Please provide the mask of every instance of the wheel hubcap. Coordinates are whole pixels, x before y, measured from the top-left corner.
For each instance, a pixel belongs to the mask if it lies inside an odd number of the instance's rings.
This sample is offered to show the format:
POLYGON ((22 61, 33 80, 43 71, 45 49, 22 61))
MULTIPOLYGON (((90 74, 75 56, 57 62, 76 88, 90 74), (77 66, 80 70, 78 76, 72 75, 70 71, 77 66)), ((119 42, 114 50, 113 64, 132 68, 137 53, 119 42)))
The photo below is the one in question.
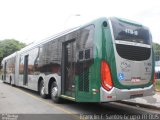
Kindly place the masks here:
POLYGON ((55 97, 57 96, 58 92, 58 88, 57 87, 53 87, 52 90, 52 96, 55 97))

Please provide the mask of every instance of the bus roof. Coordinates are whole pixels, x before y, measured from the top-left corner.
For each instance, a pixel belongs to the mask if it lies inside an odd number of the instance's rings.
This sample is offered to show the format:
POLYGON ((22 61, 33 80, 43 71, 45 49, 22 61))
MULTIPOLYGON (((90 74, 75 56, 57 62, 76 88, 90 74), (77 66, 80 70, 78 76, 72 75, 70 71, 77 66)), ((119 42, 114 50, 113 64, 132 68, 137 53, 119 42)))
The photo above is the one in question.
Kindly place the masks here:
POLYGON ((11 58, 16 56, 17 52, 15 52, 10 55, 2 59, 4 60, 1 61, 4 61, 11 58))
POLYGON ((120 21, 130 24, 138 26, 143 26, 143 25, 135 21, 130 20, 122 18, 112 17, 119 20, 120 21))
POLYGON ((31 49, 35 46, 37 46, 48 42, 52 40, 67 34, 79 29, 81 27, 75 27, 77 28, 72 28, 59 33, 44 39, 40 41, 34 42, 31 44, 20 50, 19 52, 21 52, 31 49))
POLYGON ((81 29, 91 24, 95 24, 95 23, 103 20, 107 18, 103 17, 98 19, 97 19, 90 22, 86 24, 76 27, 66 30, 54 35, 40 41, 34 42, 31 44, 20 50, 19 52, 22 53, 31 49, 35 47, 46 43, 59 37, 61 37, 65 35, 75 31, 79 29, 81 29))
POLYGON ((73 28, 66 30, 54 35, 40 41, 37 41, 32 43, 19 51, 17 52, 22 53, 29 50, 35 48, 33 47, 39 46, 46 43, 59 37, 61 37, 65 35, 75 31, 79 29, 83 28, 91 24, 96 24, 98 22, 103 21, 109 19, 113 19, 111 18, 117 19, 124 22, 140 26, 142 26, 142 25, 136 22, 129 20, 115 17, 111 17, 109 18, 105 17, 101 17, 101 18, 96 19, 86 24, 73 28))

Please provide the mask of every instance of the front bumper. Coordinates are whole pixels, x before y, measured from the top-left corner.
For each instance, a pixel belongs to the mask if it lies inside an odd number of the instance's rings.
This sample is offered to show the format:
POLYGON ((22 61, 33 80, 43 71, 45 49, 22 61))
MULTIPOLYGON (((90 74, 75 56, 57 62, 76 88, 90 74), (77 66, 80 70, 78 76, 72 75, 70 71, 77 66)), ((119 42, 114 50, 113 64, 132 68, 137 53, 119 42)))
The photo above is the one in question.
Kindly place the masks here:
POLYGON ((131 90, 127 89, 120 89, 113 87, 111 91, 109 91, 105 90, 102 86, 100 89, 100 102, 104 102, 115 101, 119 100, 130 99, 134 97, 137 97, 141 95, 144 97, 145 96, 149 96, 154 94, 154 85, 151 85, 151 86, 143 88, 129 89, 131 90))

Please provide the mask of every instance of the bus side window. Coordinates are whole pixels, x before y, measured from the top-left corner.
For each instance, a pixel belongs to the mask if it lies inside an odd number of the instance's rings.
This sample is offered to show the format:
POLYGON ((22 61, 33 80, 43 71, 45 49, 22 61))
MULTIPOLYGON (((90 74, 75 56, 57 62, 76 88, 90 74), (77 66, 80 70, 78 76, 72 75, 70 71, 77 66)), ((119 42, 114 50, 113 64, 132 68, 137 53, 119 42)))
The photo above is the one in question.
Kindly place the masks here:
POLYGON ((94 30, 94 26, 92 25, 87 27, 86 27, 80 30, 80 40, 78 44, 79 44, 79 49, 84 49, 88 48, 93 47, 93 40, 94 30))
POLYGON ((93 54, 92 50, 93 51, 92 47, 93 49, 93 45, 94 31, 94 26, 92 25, 89 26, 84 28, 80 30, 80 40, 76 43, 78 43, 77 47, 78 51, 77 49, 78 53, 78 60, 81 61, 86 60, 93 59, 93 55, 92 52, 93 54))
POLYGON ((83 27, 80 31, 80 36, 78 41, 77 39, 77 57, 78 59, 77 58, 76 69, 76 74, 82 75, 86 73, 89 69, 89 68, 93 63, 93 47, 94 31, 94 25, 89 25, 91 26, 88 26, 84 28, 83 27))

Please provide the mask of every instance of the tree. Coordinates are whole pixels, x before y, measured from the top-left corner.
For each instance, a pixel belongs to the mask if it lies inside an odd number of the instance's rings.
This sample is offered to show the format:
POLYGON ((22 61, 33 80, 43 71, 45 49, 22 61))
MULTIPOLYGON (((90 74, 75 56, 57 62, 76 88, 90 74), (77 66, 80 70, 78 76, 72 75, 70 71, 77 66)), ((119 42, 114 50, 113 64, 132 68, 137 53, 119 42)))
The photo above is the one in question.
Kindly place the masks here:
POLYGON ((155 54, 155 55, 159 55, 160 57, 160 44, 156 43, 153 43, 153 47, 155 54))
POLYGON ((21 49, 26 46, 26 44, 18 41, 14 39, 6 39, 1 41, 0 42, 0 62, 1 64, 2 59, 7 56, 21 49))
POLYGON ((159 61, 160 59, 160 44, 156 43, 153 43, 153 47, 155 55, 155 61, 159 61))

